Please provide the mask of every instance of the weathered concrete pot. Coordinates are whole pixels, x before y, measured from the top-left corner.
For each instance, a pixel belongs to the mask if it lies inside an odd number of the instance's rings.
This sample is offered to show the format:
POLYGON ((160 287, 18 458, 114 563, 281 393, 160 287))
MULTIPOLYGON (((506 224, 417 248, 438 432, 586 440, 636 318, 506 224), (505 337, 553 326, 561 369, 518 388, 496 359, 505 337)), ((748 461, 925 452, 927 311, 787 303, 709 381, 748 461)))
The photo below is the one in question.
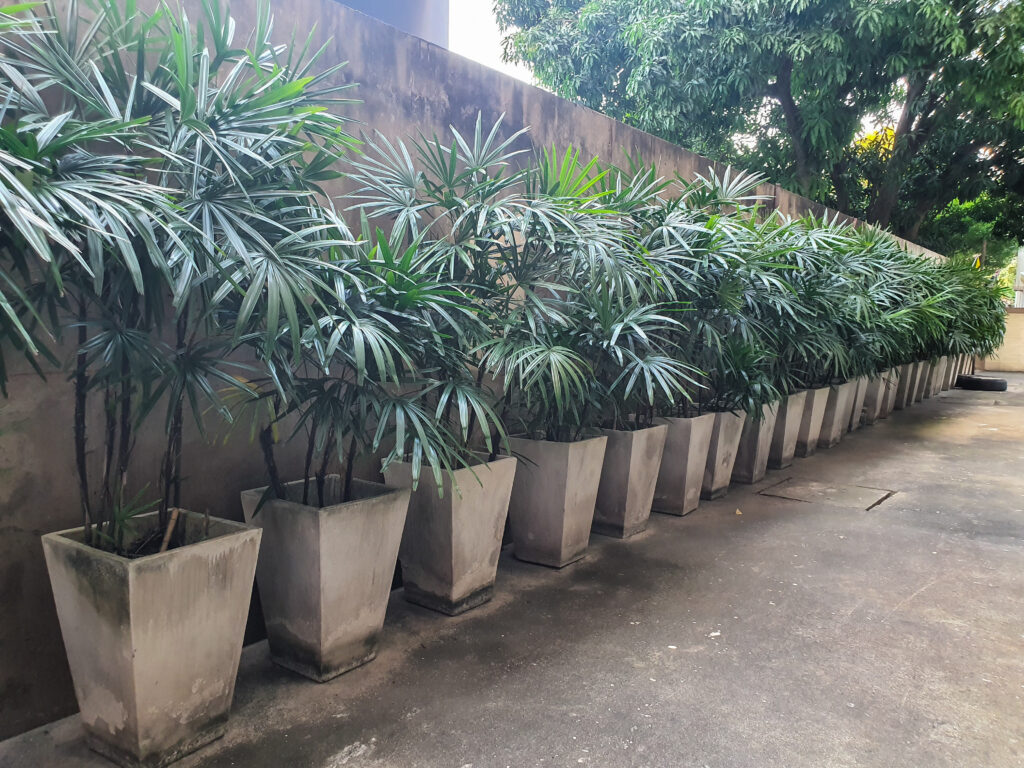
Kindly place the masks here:
POLYGON ((882 413, 880 414, 880 418, 888 418, 895 408, 897 398, 899 379, 899 368, 895 367, 887 372, 888 373, 885 384, 885 388, 886 394, 882 413))
POLYGON ((813 455, 817 449, 826 408, 831 387, 824 387, 808 391, 803 414, 798 433, 795 455, 801 457, 807 457, 813 455))
POLYGON ((854 394, 851 401, 851 409, 848 421, 848 431, 853 431, 857 429, 861 426, 864 407, 869 381, 867 376, 862 376, 855 380, 855 387, 854 394))
MULTIPOLYGON (((443 494, 439 495, 433 479, 423 476, 411 497, 399 554, 405 598, 411 602, 448 615, 457 615, 491 600, 513 483, 518 463, 515 458, 506 456, 487 463, 455 470, 453 488, 452 476, 443 476, 443 494)), ((383 471, 388 485, 412 489, 412 465, 408 463, 392 463, 383 471)))
POLYGON ((867 426, 873 425, 881 418, 885 417, 885 407, 888 394, 887 382, 891 371, 887 370, 866 382, 861 424, 867 426))
POLYGON ((946 391, 954 387, 957 374, 957 370, 958 358, 955 356, 949 356, 945 358, 946 360, 946 366, 945 373, 943 377, 942 390, 946 391))
POLYGON ((808 394, 805 389, 791 394, 778 405, 773 435, 769 452, 768 467, 772 469, 781 469, 791 466, 796 452, 797 440, 808 394))
POLYGON ((747 417, 746 412, 720 412, 715 414, 715 420, 701 488, 701 498, 714 499, 727 495, 742 433, 747 417))
POLYGON ((644 530, 648 524, 669 426, 663 424, 635 431, 601 430, 607 439, 592 530, 599 534, 621 538, 627 538, 644 530))
MULTIPOLYGON (((208 538, 191 545, 136 559, 128 559, 84 545, 82 528, 43 535, 42 543, 87 742, 92 749, 124 766, 164 766, 224 735, 232 701, 262 532, 238 523, 210 517, 208 538)), ((185 524, 194 539, 200 537, 207 521, 200 515, 185 512, 185 524)), ((155 513, 136 517, 135 525, 151 524, 155 513)))
POLYGON ((510 438, 512 452, 520 457, 510 501, 509 516, 514 543, 514 554, 518 559, 551 567, 561 568, 582 558, 589 542, 607 439, 602 436, 573 443, 564 443, 518 438, 510 438))
POLYGON ((930 396, 935 397, 942 391, 942 387, 946 372, 947 360, 945 357, 940 357, 933 363, 929 385, 930 387, 930 396))
POLYGON ((917 370, 915 376, 915 389, 913 398, 914 402, 922 402, 927 396, 927 385, 931 364, 927 361, 922 361, 916 364, 917 370))
POLYGON ((699 504, 701 488, 715 421, 715 413, 709 413, 697 417, 689 418, 672 418, 656 419, 657 423, 666 425, 668 429, 662 462, 656 485, 653 506, 654 511, 683 517, 695 510, 699 504))
POLYGON ((913 390, 915 363, 900 365, 898 369, 897 389, 894 402, 894 410, 900 410, 907 408, 912 402, 911 398, 913 390))
POLYGON ((819 448, 830 448, 837 444, 848 430, 851 401, 855 394, 856 388, 856 380, 835 385, 830 388, 818 444, 819 448))
POLYGON ((778 403, 762 405, 762 418, 758 422, 748 417, 744 422, 731 478, 734 481, 750 484, 758 482, 763 479, 766 473, 779 407, 778 403))
MULTIPOLYGON (((259 507, 265 488, 241 493, 244 518, 264 530, 257 576, 271 656, 277 664, 322 683, 375 658, 409 504, 410 490, 357 480, 353 480, 353 501, 342 502, 342 481, 339 475, 327 476, 323 508, 302 503, 303 481, 286 483, 287 500, 269 499, 259 507)), ((310 480, 310 499, 318 498, 314 480, 310 480)))

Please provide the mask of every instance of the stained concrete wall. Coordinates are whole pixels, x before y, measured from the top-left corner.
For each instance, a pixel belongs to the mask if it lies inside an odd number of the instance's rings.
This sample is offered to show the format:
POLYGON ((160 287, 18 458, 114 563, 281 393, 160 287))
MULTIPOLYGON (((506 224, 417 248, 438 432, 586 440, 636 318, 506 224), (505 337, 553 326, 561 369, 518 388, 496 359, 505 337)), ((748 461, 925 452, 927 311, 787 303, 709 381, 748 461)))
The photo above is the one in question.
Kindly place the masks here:
POLYGON ((979 369, 990 371, 1013 372, 1024 372, 1024 309, 1020 308, 1008 309, 1006 334, 1003 344, 995 355, 978 363, 979 369))
MULTIPOLYGON (((686 178, 723 168, 708 160, 399 31, 332 0, 272 0, 281 36, 314 28, 321 41, 330 38, 326 60, 351 62, 339 77, 360 85, 354 92, 363 102, 350 108, 353 117, 391 137, 444 134, 450 124, 470 132, 480 111, 487 126, 504 113, 506 133, 529 125, 533 130, 523 146, 578 146, 584 154, 621 161, 621 151, 639 155, 669 177, 676 173, 686 178)), ((10 400, 0 402, 0 739, 75 711, 75 705, 41 551, 39 534, 79 524, 71 436, 71 390, 63 374, 54 374, 44 386, 32 373, 22 372, 14 376, 10 400)), ((261 482, 264 475, 258 453, 244 435, 236 435, 209 447, 192 435, 186 450, 185 507, 240 520, 239 491, 261 482)), ((160 426, 154 421, 139 438, 139 460, 133 475, 138 483, 157 486, 160 426)), ((768 183, 761 190, 768 206, 794 216, 824 208, 768 183)), ((255 0, 232 0, 232 13, 239 19, 251 18, 255 0)), ((283 458, 285 474, 299 474, 298 456, 283 458)), ((187 0, 194 11, 198 0, 187 0)))

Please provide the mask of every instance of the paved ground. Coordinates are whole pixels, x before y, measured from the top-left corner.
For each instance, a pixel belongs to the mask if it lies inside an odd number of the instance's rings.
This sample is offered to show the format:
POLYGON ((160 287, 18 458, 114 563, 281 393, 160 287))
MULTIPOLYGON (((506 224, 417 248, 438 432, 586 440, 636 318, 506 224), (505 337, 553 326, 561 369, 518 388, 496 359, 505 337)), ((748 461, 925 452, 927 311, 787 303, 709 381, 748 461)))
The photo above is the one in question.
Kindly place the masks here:
MULTIPOLYGON (((1024 764, 1024 376, 1012 376, 1009 394, 950 392, 849 436, 839 446, 774 474, 757 487, 741 487, 683 519, 656 516, 647 532, 627 542, 594 537, 588 558, 560 572, 503 559, 494 602, 455 620, 407 606, 396 592, 389 613, 382 652, 376 662, 324 685, 309 683, 273 667, 263 644, 247 649, 243 657, 232 724, 225 739, 180 763, 181 767, 300 768, 489 768, 555 766, 738 768, 864 766, 999 768, 1024 764)), ((3 768, 72 768, 107 765, 83 748, 74 718, 0 744, 3 768)))

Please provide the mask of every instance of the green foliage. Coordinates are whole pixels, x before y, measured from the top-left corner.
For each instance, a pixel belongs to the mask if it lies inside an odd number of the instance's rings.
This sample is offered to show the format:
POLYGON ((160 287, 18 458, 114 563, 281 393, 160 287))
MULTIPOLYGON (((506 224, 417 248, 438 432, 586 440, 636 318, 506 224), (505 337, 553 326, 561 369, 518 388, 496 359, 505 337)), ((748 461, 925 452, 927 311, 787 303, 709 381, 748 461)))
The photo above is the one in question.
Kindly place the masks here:
POLYGON ((704 154, 762 171, 778 183, 903 234, 916 232, 925 214, 955 198, 970 199, 992 184, 1011 189, 1020 183, 1024 122, 1024 5, 988 0, 914 0, 896 3, 845 0, 495 0, 494 9, 506 33, 506 57, 530 64, 539 80, 560 94, 704 154), (885 151, 866 158, 856 141, 866 121, 889 128, 893 137, 885 151))

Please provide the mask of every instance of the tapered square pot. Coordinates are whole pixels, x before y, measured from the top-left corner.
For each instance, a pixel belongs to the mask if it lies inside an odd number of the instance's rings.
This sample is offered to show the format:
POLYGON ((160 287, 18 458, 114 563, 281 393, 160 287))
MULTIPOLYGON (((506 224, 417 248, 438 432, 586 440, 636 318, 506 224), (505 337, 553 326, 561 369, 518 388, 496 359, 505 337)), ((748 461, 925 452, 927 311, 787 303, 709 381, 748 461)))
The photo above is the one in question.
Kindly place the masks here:
POLYGON ((808 391, 804 409, 798 433, 795 455, 799 457, 807 457, 813 455, 817 449, 830 391, 830 387, 824 387, 808 391))
POLYGON ((657 419, 656 423, 664 424, 667 428, 666 442, 662 461, 656 484, 652 510, 665 514, 683 516, 695 510, 699 504, 705 468, 707 461, 715 419, 714 412, 691 418, 671 418, 657 419))
POLYGON ((895 408, 897 398, 899 378, 899 368, 890 369, 890 371, 885 385, 886 389, 886 396, 883 414, 880 414, 880 418, 888 418, 895 408))
POLYGON ((634 431, 602 430, 607 439, 592 530, 599 534, 621 538, 626 538, 644 530, 648 524, 668 430, 667 425, 658 425, 634 431))
POLYGON ((913 398, 914 402, 922 402, 927 396, 927 386, 931 364, 927 361, 921 361, 916 364, 917 370, 915 374, 915 388, 913 398))
POLYGON ((865 388, 864 402, 861 420, 862 425, 873 425, 880 419, 886 417, 885 409, 888 396, 888 383, 891 372, 887 369, 874 378, 867 381, 865 388))
POLYGON ((942 390, 942 386, 946 370, 946 358, 940 357, 935 360, 932 365, 930 378, 929 382, 930 396, 935 398, 942 390))
POLYGON ((510 501, 509 517, 514 543, 514 554, 518 559, 551 567, 561 568, 582 558, 589 543, 607 438, 602 436, 577 442, 567 443, 511 438, 510 442, 513 453, 520 458, 510 501))
POLYGON ((747 414, 743 412, 720 412, 715 414, 715 419, 701 490, 701 498, 708 499, 720 498, 728 493, 732 474, 734 468, 743 427, 747 419, 747 414))
POLYGON ((761 420, 755 420, 748 417, 745 421, 742 429, 736 458, 731 477, 732 481, 749 484, 759 482, 766 474, 779 406, 778 402, 762 405, 761 420))
POLYGON ((848 431, 853 431, 857 429, 861 426, 864 407, 869 381, 867 376, 863 376, 855 379, 855 388, 851 403, 851 409, 848 421, 848 431))
POLYGON ((942 390, 946 391, 950 389, 955 385, 955 381, 957 374, 957 362, 958 360, 956 356, 946 356, 946 366, 942 384, 942 390))
POLYGON ((778 406, 767 466, 772 469, 781 469, 791 466, 795 455, 798 435, 805 408, 808 392, 804 390, 793 393, 783 400, 778 406))
MULTIPOLYGON (((439 495, 434 479, 423 476, 411 497, 399 554, 404 592, 408 601, 448 615, 456 615, 489 601, 492 596, 511 492, 518 462, 515 458, 504 456, 490 462, 456 470, 452 476, 444 475, 443 493, 439 495)), ((392 463, 383 471, 388 485, 412 489, 412 465, 408 463, 392 463)))
POLYGON ((910 391, 913 377, 913 364, 903 364, 897 368, 896 389, 893 406, 893 410, 901 410, 907 407, 908 392, 910 391))
POLYGON ((835 385, 830 388, 818 444, 819 448, 830 448, 837 444, 848 430, 851 401, 855 394, 856 386, 856 381, 850 381, 839 385, 835 385))
POLYGON ((318 500, 315 480, 310 481, 307 503, 303 502, 303 481, 285 484, 287 499, 268 499, 260 506, 265 488, 241 493, 244 517, 264 530, 257 576, 272 660, 282 666, 321 683, 374 659, 384 619, 410 497, 409 488, 390 488, 377 483, 353 480, 353 500, 342 500, 342 480, 337 474, 326 477, 323 507, 309 504, 318 500))
MULTIPOLYGON (((262 532, 241 524, 185 512, 186 538, 197 543, 131 560, 85 545, 81 528, 44 535, 42 543, 86 739, 91 748, 124 766, 163 767, 224 734, 233 694, 262 532)), ((140 531, 154 522, 155 513, 136 517, 131 523, 140 531)))

